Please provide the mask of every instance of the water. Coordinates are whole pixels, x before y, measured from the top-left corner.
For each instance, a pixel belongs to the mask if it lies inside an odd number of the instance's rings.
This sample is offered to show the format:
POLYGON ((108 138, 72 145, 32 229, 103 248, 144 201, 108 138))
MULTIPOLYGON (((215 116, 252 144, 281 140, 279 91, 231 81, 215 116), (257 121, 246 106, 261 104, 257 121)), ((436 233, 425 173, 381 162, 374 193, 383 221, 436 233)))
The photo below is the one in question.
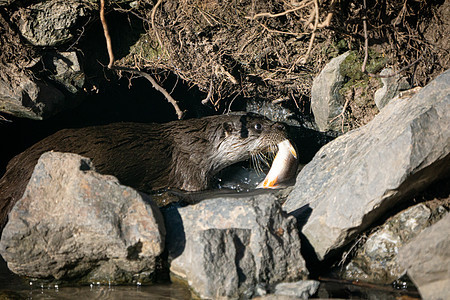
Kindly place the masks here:
POLYGON ((68 286, 44 283, 37 281, 32 281, 23 279, 9 271, 4 260, 0 258, 0 299, 114 299, 125 299, 129 300, 136 299, 164 299, 168 300, 172 299, 180 300, 192 298, 191 292, 186 285, 179 283, 161 283, 149 285, 121 286, 93 284, 89 286, 68 286))

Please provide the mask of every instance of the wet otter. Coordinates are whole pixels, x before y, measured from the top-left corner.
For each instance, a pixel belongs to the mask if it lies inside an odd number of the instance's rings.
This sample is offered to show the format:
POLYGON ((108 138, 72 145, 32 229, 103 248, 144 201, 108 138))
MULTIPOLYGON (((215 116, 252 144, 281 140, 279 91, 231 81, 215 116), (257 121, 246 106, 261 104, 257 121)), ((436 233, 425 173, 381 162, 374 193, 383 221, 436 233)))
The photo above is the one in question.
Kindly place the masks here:
POLYGON ((62 130, 44 139, 15 157, 9 162, 5 174, 0 180, 0 233, 6 222, 7 215, 15 203, 22 196, 35 165, 41 154, 50 150, 75 153, 91 158, 97 171, 116 176, 122 184, 131 186, 141 191, 148 192, 168 187, 189 191, 199 191, 207 188, 211 178, 223 168, 240 161, 247 160, 254 154, 273 150, 280 141, 286 139, 286 128, 284 124, 273 122, 259 115, 242 114, 213 116, 197 119, 170 122, 163 124, 117 123, 101 126, 62 130))

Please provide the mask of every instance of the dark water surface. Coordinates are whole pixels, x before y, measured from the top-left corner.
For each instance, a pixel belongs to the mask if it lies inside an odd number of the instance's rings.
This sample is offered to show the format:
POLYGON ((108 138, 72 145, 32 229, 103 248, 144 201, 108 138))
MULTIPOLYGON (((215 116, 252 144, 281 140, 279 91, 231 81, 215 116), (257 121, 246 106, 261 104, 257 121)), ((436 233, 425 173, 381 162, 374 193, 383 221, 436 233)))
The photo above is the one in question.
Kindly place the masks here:
MULTIPOLYGON (((98 285, 94 283, 89 286, 67 286, 51 284, 45 284, 35 281, 23 279, 9 271, 4 260, 0 258, 0 299, 101 299, 124 299, 128 300, 137 299, 160 299, 175 300, 196 299, 187 286, 178 282, 171 283, 146 285, 138 286, 139 285, 118 286, 98 285)), ((394 300, 399 299, 420 299, 420 295, 415 289, 407 291, 405 290, 398 290, 392 287, 358 284, 354 284, 339 280, 326 280, 322 280, 318 291, 313 298, 332 299, 364 299, 383 300, 390 299, 394 300)))
POLYGON ((145 285, 140 286, 136 285, 121 286, 105 285, 98 285, 94 283, 89 286, 63 286, 52 284, 42 283, 38 281, 27 280, 19 277, 8 270, 6 262, 0 257, 0 299, 125 299, 129 300, 134 299, 181 299, 192 299, 191 293, 188 287, 180 283, 173 283, 145 285))

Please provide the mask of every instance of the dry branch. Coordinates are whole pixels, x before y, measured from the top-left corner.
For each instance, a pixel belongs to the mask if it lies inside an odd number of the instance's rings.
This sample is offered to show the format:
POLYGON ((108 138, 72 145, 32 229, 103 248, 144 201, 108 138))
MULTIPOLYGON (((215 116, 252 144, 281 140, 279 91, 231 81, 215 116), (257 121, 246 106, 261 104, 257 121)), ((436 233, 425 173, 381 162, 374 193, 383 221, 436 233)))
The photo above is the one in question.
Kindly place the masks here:
MULTIPOLYGON (((180 109, 177 102, 163 87, 159 85, 153 77, 149 74, 145 72, 131 68, 118 66, 114 66, 114 57, 112 49, 112 45, 104 12, 105 4, 105 0, 100 0, 100 17, 103 28, 108 50, 109 60, 108 68, 113 70, 130 72, 131 73, 145 78, 152 84, 153 88, 162 93, 170 104, 173 106, 176 112, 178 119, 182 119, 184 113, 180 109)), ((154 10, 161 4, 162 0, 159 0, 157 4, 155 5, 154 10)), ((154 15, 152 10, 152 24, 154 15)))
POLYGON ((301 5, 291 9, 285 11, 280 13, 274 14, 266 12, 262 13, 255 14, 253 17, 248 16, 244 17, 248 19, 254 20, 261 17, 267 17, 274 18, 286 15, 292 12, 294 12, 308 6, 313 3, 313 1, 309 1, 305 3, 304 3, 301 5))
POLYGON ((110 36, 106 20, 105 13, 105 0, 100 0, 100 17, 106 41, 107 49, 109 57, 109 61, 108 68, 111 69, 114 63, 114 55, 112 49, 112 45, 110 36))
MULTIPOLYGON (((367 13, 366 0, 364 0, 363 3, 363 14, 364 14, 362 19, 363 23, 364 39, 364 58, 363 63, 361 69, 361 71, 369 76, 376 78, 387 78, 395 76, 408 69, 417 63, 423 58, 423 54, 417 59, 411 63, 397 71, 392 73, 383 75, 379 74, 375 74, 367 72, 366 67, 367 62, 368 58, 368 46, 369 42, 367 28, 367 13)), ((405 2, 404 6, 406 4, 406 0, 405 2)))

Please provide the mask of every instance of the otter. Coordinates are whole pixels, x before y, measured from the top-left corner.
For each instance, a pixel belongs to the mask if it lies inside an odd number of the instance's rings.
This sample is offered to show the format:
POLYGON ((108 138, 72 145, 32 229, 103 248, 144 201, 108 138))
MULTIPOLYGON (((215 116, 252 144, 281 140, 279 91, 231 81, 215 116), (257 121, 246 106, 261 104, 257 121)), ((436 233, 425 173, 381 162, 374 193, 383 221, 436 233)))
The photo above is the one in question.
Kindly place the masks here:
POLYGON ((0 233, 6 223, 7 215, 17 201, 21 198, 39 157, 47 151, 71 152, 90 158, 98 172, 116 176, 122 184, 130 186, 140 191, 149 193, 166 188, 174 188, 186 191, 198 191, 207 189, 213 176, 226 167, 249 158, 260 153, 275 152, 277 144, 287 138, 286 126, 282 123, 273 122, 262 116, 250 113, 211 116, 198 119, 175 121, 163 124, 133 123, 118 123, 74 129, 64 129, 42 140, 16 156, 8 163, 5 174, 0 180, 0 233))

